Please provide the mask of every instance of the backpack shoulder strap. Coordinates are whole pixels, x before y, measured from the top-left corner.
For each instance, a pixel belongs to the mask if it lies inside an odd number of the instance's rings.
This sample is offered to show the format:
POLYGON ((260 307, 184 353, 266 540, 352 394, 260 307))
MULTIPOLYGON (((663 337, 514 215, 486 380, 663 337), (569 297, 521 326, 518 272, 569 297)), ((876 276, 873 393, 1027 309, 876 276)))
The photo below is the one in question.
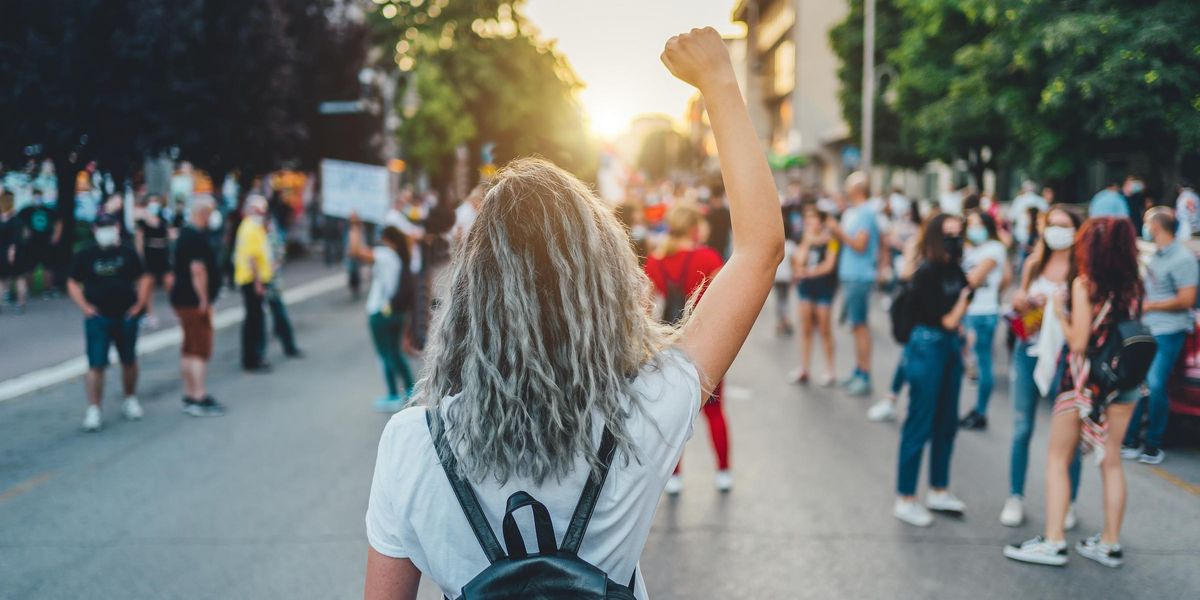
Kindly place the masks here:
POLYGON ((426 407, 427 424, 433 438, 433 443, 443 470, 476 538, 490 563, 494 563, 506 556, 499 543, 479 504, 477 497, 471 487, 457 473, 457 464, 452 452, 447 448, 443 452, 441 418, 432 407, 426 407))
POLYGON ((600 463, 599 471, 593 476, 589 476, 574 513, 566 531, 560 550, 577 556, 577 554, 602 488, 607 477, 615 452, 615 441, 610 430, 606 427, 603 433, 599 451, 600 463))

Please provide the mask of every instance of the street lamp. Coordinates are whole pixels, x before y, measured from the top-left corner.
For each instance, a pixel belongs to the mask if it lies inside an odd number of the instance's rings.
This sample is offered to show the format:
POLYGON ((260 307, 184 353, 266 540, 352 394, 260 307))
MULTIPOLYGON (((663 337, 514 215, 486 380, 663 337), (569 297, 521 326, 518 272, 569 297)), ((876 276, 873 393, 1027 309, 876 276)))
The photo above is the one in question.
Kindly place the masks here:
POLYGON ((862 115, 862 139, 861 168, 869 177, 873 162, 874 104, 876 90, 875 59, 875 0, 864 0, 864 34, 862 115))

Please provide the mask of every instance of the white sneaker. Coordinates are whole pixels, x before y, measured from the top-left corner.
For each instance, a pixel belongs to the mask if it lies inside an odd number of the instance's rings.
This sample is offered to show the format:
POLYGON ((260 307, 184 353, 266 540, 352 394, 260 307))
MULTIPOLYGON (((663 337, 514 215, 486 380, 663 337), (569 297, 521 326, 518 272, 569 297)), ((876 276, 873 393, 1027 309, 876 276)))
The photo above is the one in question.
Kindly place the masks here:
POLYGON ((102 423, 102 415, 98 406, 88 405, 83 422, 82 427, 85 432, 94 432, 100 430, 102 423))
POLYGON ((1122 459, 1127 460, 1136 460, 1142 455, 1142 448, 1139 446, 1126 446, 1122 445, 1120 453, 1122 459))
POLYGON ((717 472, 715 479, 715 485, 718 490, 722 492, 727 492, 731 490, 733 483, 733 478, 731 472, 728 470, 721 470, 717 472))
POLYGON ((836 380, 833 374, 828 372, 822 375, 818 382, 821 387, 832 387, 836 384, 836 380))
POLYGON ((1064 520, 1064 530, 1069 531, 1074 529, 1078 522, 1074 502, 1069 507, 1064 520))
POLYGON ((803 384, 808 382, 809 377, 808 372, 804 369, 795 369, 788 374, 788 379, 791 383, 798 384, 803 384))
POLYGON ((140 420, 143 416, 144 413, 136 396, 129 396, 123 401, 122 412, 123 416, 129 420, 140 420))
POLYGON ((1004 549, 1004 556, 1011 559, 1029 563, 1053 566, 1064 566, 1068 561, 1068 553, 1065 541, 1053 543, 1046 540, 1041 536, 1037 536, 1018 545, 1007 545, 1004 549))
POLYGON ((905 500, 897 497, 894 506, 893 513, 896 518, 904 522, 917 527, 929 527, 933 522, 933 517, 927 509, 914 500, 905 500))
POLYGON ((683 490, 683 481, 681 476, 677 475, 672 475, 669 479, 664 489, 665 493, 672 496, 677 495, 683 490))
POLYGON ((867 412, 867 419, 874 422, 887 422, 894 421, 896 417, 896 405, 895 401, 889 398, 883 398, 870 407, 867 412))
POLYGON ((1010 527, 1019 527, 1024 521, 1023 499, 1019 496, 1010 496, 1005 502, 1000 517, 1000 522, 1004 525, 1010 527))
POLYGON ((947 512, 961 514, 965 513, 965 503, 948 491, 931 491, 926 495, 925 506, 931 510, 941 512, 947 512))
POLYGON ((1120 567, 1123 561, 1123 549, 1119 543, 1110 545, 1103 542, 1100 533, 1077 543, 1076 550, 1078 554, 1111 568, 1120 567))

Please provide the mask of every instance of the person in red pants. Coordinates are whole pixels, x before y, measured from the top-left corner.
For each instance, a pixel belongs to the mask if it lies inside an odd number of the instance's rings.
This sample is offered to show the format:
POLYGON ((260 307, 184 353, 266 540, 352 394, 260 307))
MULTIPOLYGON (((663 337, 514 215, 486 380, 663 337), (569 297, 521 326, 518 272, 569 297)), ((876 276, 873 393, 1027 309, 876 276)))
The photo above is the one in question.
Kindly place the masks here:
MULTIPOLYGON (((686 320, 692 297, 698 302, 708 284, 722 267, 723 261, 718 253, 702 244, 703 214, 694 204, 683 202, 670 207, 665 216, 669 236, 659 249, 646 259, 645 270, 659 295, 662 308, 661 321, 676 325, 686 320)), ((722 493, 731 489, 733 481, 730 469, 728 432, 721 402, 724 381, 719 381, 715 387, 712 395, 701 409, 707 421, 718 465, 715 485, 722 493)), ((674 495, 682 491, 683 484, 679 464, 665 487, 666 493, 674 495)))

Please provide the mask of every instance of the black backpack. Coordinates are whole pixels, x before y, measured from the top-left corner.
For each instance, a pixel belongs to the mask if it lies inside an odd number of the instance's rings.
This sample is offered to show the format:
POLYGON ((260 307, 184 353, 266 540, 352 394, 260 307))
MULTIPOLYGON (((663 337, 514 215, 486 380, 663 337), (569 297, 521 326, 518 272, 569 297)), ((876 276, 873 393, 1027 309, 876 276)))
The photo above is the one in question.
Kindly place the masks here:
POLYGON ((411 270, 406 262, 402 260, 400 267, 400 273, 398 279, 397 287, 389 301, 390 307, 393 314, 402 313, 409 313, 413 308, 415 304, 416 292, 417 285, 416 276, 411 270))
MULTIPOLYGON (((1157 343, 1147 326, 1140 321, 1141 308, 1140 301, 1136 318, 1122 320, 1113 324, 1103 343, 1091 349, 1089 353, 1089 382, 1097 386, 1106 398, 1114 392, 1125 392, 1136 388, 1144 382, 1157 350, 1157 343)), ((1112 304, 1106 303, 1102 311, 1107 312, 1112 304)))
POLYGON ((916 324, 916 311, 914 290, 912 281, 901 281, 893 297, 889 312, 891 320, 892 335, 897 342, 903 344, 907 342, 916 324))
POLYGON ((684 288, 694 252, 688 252, 684 262, 677 281, 670 278, 662 261, 658 261, 658 267, 665 283, 666 290, 663 308, 660 319, 663 323, 675 324, 681 320, 686 309, 688 294, 684 288))
POLYGON ((601 462, 599 477, 589 477, 560 546, 556 545, 556 538, 549 512, 544 505, 522 490, 509 496, 503 523, 503 532, 508 552, 507 556, 495 536, 470 485, 458 476, 454 454, 442 446, 441 427, 434 424, 441 419, 433 410, 427 409, 427 422, 444 471, 475 536, 491 564, 462 588, 460 599, 465 600, 556 600, 560 599, 635 600, 633 589, 636 573, 627 586, 615 583, 603 571, 579 558, 578 552, 615 452, 615 444, 611 432, 605 429, 599 451, 601 462), (513 514, 524 506, 532 509, 538 544, 537 553, 529 554, 513 514))

